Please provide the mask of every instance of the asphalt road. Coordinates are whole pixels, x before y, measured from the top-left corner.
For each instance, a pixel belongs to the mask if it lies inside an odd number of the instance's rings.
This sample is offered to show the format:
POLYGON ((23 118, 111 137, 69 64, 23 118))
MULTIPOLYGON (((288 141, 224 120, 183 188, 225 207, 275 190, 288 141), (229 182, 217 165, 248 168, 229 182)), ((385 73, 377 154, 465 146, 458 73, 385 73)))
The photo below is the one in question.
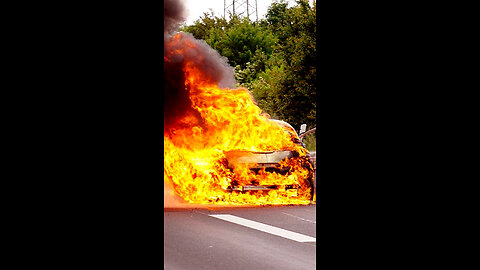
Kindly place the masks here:
POLYGON ((263 269, 315 269, 316 263, 316 205, 300 206, 265 207, 245 208, 226 208, 164 209, 164 269, 170 270, 193 269, 263 269))

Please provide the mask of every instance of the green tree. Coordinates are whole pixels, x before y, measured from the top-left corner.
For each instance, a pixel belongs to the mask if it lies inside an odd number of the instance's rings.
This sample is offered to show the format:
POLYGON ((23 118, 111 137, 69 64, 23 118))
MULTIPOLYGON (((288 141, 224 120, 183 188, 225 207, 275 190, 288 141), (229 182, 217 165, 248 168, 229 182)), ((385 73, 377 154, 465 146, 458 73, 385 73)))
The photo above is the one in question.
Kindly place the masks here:
POLYGON ((217 31, 221 33, 225 29, 231 25, 223 18, 214 16, 213 11, 210 11, 210 13, 204 12, 202 17, 194 21, 193 25, 185 25, 179 28, 179 31, 188 32, 192 34, 196 39, 207 40, 209 37, 212 31, 217 31))
POLYGON ((262 53, 268 56, 272 54, 274 46, 278 39, 267 29, 262 28, 260 25, 253 23, 247 18, 239 20, 225 30, 225 34, 222 36, 216 33, 212 34, 209 39, 206 40, 214 49, 220 52, 220 54, 228 58, 232 66, 240 65, 242 69, 246 68, 248 62, 253 63, 254 56, 262 53))
POLYGON ((264 108, 268 113, 288 122, 298 129, 301 124, 305 123, 310 127, 315 127, 316 107, 316 20, 316 2, 311 8, 307 0, 297 0, 295 6, 289 8, 284 0, 272 4, 267 13, 263 26, 268 28, 278 39, 274 52, 268 62, 264 72, 259 74, 257 80, 248 84, 259 104, 263 104, 264 108))

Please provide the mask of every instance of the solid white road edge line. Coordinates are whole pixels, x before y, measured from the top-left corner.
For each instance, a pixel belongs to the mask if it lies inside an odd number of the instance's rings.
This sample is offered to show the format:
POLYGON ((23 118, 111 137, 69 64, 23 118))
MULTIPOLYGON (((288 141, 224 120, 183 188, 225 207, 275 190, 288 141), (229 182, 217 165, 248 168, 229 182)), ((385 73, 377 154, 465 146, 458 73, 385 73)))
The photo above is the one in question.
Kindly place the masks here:
POLYGON ((299 242, 316 242, 316 238, 297 233, 283 229, 261 223, 242 218, 231 215, 225 214, 212 214, 210 216, 230 222, 251 228, 282 237, 299 242))

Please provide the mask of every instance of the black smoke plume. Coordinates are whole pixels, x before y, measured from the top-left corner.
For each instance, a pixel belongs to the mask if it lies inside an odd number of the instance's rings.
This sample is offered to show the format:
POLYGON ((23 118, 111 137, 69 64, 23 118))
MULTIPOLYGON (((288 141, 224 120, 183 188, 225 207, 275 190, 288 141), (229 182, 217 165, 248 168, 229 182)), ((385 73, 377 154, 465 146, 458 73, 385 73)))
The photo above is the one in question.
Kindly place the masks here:
POLYGON ((228 64, 228 60, 210 47, 204 40, 196 40, 190 33, 180 33, 180 37, 172 38, 176 33, 179 26, 183 23, 186 13, 182 1, 166 0, 164 2, 164 111, 164 134, 179 125, 179 120, 183 118, 186 114, 196 117, 198 124, 202 122, 200 116, 196 110, 192 108, 192 104, 189 98, 189 89, 186 88, 185 80, 186 80, 183 68, 186 62, 192 63, 203 72, 202 76, 205 80, 216 84, 221 88, 233 88, 235 83, 233 68, 228 64), (192 44, 195 46, 187 46, 187 44, 192 44))
POLYGON ((183 2, 178 0, 164 0, 164 42, 168 39, 170 34, 174 32, 181 24, 185 20, 186 16, 186 11, 183 2))

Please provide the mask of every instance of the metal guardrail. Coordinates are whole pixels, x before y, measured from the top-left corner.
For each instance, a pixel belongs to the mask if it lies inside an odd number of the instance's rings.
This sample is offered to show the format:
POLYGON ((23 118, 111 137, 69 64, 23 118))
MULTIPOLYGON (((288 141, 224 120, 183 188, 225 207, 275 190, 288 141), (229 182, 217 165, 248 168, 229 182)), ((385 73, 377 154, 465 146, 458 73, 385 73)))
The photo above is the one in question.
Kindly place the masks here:
MULTIPOLYGON (((306 129, 306 124, 302 124, 300 128, 300 133, 299 138, 301 142, 305 136, 312 133, 316 131, 316 127, 307 131, 305 131, 306 129)), ((308 153, 310 153, 310 157, 314 165, 314 170, 316 173, 316 151, 312 151, 308 153)))
POLYGON ((310 153, 310 157, 314 165, 314 169, 316 169, 316 151, 311 151, 310 153))
POLYGON ((310 153, 310 158, 314 165, 314 191, 316 195, 316 151, 312 151, 308 153, 310 153))
POLYGON ((299 137, 300 141, 302 141, 303 137, 305 137, 307 135, 316 131, 316 128, 314 128, 310 130, 300 134, 299 137))
MULTIPOLYGON (((314 172, 314 191, 316 195, 316 151, 312 151, 308 153, 313 164, 314 172)), ((306 124, 302 124, 300 127, 300 129, 299 134, 300 132, 299 138, 301 142, 305 136, 312 133, 316 131, 316 127, 307 131, 306 130, 306 124)))

